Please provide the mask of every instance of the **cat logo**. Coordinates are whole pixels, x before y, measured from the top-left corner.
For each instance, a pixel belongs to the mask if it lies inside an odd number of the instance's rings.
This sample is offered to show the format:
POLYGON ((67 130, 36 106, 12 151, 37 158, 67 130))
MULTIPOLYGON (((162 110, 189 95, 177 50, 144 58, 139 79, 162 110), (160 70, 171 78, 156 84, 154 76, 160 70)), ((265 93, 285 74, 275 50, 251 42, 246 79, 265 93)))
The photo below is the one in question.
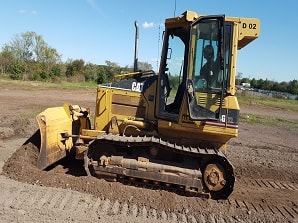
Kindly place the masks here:
POLYGON ((143 90, 144 83, 137 82, 133 82, 132 85, 132 86, 131 90, 137 92, 142 92, 143 90))

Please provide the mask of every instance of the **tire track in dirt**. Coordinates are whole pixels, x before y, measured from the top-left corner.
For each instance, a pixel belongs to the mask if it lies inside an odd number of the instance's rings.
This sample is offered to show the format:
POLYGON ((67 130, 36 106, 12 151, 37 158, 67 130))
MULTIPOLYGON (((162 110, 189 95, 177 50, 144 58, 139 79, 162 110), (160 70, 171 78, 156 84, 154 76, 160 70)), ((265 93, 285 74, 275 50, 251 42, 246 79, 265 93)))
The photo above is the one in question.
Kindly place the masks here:
POLYGON ((232 206, 236 206, 238 208, 246 209, 248 212, 263 213, 271 214, 277 216, 287 219, 294 222, 298 217, 297 198, 298 200, 298 185, 294 183, 284 182, 276 180, 268 179, 252 179, 242 178, 237 181, 237 184, 239 184, 243 187, 249 187, 253 190, 258 188, 267 189, 271 191, 275 194, 279 194, 280 192, 289 193, 293 194, 292 200, 287 202, 283 201, 281 205, 278 201, 276 203, 268 202, 266 197, 262 198, 261 202, 256 200, 257 201, 248 201, 241 199, 229 199, 228 201, 232 206))
MULTIPOLYGON (((144 206, 138 206, 134 204, 121 203, 117 200, 113 202, 106 198, 98 198, 94 196, 65 189, 44 187, 16 182, 14 187, 11 188, 11 180, 3 176, 0 176, 3 191, 0 195, 2 210, 8 209, 17 210, 22 215, 23 212, 31 212, 40 211, 53 212, 57 215, 62 215, 64 221, 68 221, 76 222, 80 219, 88 219, 88 221, 98 221, 98 219, 104 220, 111 217, 125 219, 125 217, 132 217, 136 219, 146 219, 150 222, 180 222, 185 223, 208 222, 235 222, 236 219, 239 222, 245 222, 245 220, 214 214, 199 213, 195 215, 161 211, 153 209, 149 209, 144 206), (60 213, 72 213, 66 216, 60 213)), ((276 205, 269 205, 265 199, 263 203, 253 202, 248 202, 244 200, 234 199, 229 199, 227 202, 223 202, 222 207, 226 206, 247 211, 249 215, 254 214, 266 216, 267 215, 277 216, 276 220, 285 219, 289 222, 295 222, 297 219, 297 209, 276 205)), ((218 203, 217 201, 212 201, 211 204, 218 203)), ((56 219, 62 219, 60 217, 56 219)))
POLYGON ((118 215, 124 217, 128 216, 147 219, 153 221, 187 222, 197 222, 194 216, 190 215, 188 216, 183 214, 167 213, 160 213, 154 209, 147 209, 143 206, 139 207, 135 205, 130 205, 126 203, 121 203, 118 201, 112 202, 108 199, 102 198, 97 198, 91 195, 58 188, 41 187, 34 185, 28 185, 17 182, 14 182, 15 186, 11 189, 11 180, 1 175, 0 179, 2 183, 2 193, 0 193, 0 197, 2 210, 4 209, 23 210, 33 212, 36 210, 46 210, 47 212, 51 212, 62 213, 60 212, 74 213, 72 218, 72 220, 77 219, 77 215, 76 212, 79 212, 80 218, 94 220, 101 216, 116 216, 118 215))

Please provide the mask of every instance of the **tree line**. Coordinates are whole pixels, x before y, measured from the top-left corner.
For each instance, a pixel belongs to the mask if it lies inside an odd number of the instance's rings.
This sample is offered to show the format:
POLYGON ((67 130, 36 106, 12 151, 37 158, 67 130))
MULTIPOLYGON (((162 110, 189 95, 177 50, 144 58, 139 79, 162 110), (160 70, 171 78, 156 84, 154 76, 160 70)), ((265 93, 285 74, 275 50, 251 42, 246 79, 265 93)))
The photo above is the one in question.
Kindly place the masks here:
MULTIPOLYGON (((65 62, 62 62, 62 57, 55 48, 50 47, 43 39, 42 37, 34 32, 27 32, 14 36, 11 41, 3 46, 0 55, 0 75, 9 77, 9 78, 17 80, 26 80, 49 81, 56 82, 62 80, 76 82, 92 82, 103 83, 110 82, 115 75, 123 73, 132 72, 134 68, 128 66, 120 67, 117 63, 107 60, 105 61, 105 65, 99 65, 91 63, 87 63, 82 59, 69 59, 65 62)), ((138 65, 140 69, 148 70, 152 69, 152 65, 146 62, 139 62, 138 65)))
POLYGON ((249 83, 251 88, 264 90, 281 92, 288 93, 295 95, 298 95, 298 80, 295 79, 291 81, 287 82, 283 81, 284 82, 278 82, 266 79, 265 80, 261 79, 258 79, 258 80, 254 78, 250 79, 251 78, 242 78, 238 76, 238 78, 236 78, 236 83, 237 85, 241 85, 243 83, 249 83))
MULTIPOLYGON (((0 75, 10 77, 11 79, 22 80, 28 80, 47 81, 58 82, 62 80, 76 82, 87 82, 106 83, 111 81, 115 75, 134 71, 133 70, 133 65, 131 66, 120 67, 117 63, 106 60, 104 65, 99 65, 91 63, 87 63, 82 59, 69 59, 65 62, 62 62, 62 57, 55 48, 50 47, 44 40, 42 37, 34 32, 27 32, 14 36, 11 41, 3 46, 0 55, 0 75)), ((249 83, 252 88, 274 91, 287 92, 298 96, 298 81, 296 80, 280 83, 266 79, 256 79, 242 78, 242 74, 238 73, 236 80, 236 84, 249 83)), ((140 70, 152 70, 152 65, 146 62, 138 62, 138 66, 140 70)), ((171 76, 170 79, 172 85, 178 87, 179 81, 177 77, 171 76)))

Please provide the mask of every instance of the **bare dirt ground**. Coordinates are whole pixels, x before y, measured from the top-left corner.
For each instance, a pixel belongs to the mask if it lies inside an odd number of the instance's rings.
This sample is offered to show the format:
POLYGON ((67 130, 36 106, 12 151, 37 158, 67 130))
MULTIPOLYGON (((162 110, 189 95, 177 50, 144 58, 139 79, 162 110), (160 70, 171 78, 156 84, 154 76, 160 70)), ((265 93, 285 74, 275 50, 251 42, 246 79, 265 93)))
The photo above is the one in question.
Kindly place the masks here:
MULTIPOLYGON (((86 176, 81 162, 66 158, 46 171, 37 170, 36 165, 37 148, 32 144, 22 145, 38 128, 34 116, 47 107, 60 106, 67 102, 80 105, 94 109, 96 89, 83 89, 75 90, 52 88, 36 83, 13 84, 0 81, 0 167, 2 171, 0 178, 1 185, 0 202, 0 222, 116 222, 263 222, 298 222, 298 150, 297 146, 298 132, 290 129, 240 123, 239 137, 230 141, 227 154, 228 159, 232 162, 235 168, 236 181, 234 191, 228 200, 218 201, 195 197, 188 197, 162 190, 154 190, 126 185, 116 182, 108 182, 104 180, 86 176)), ((246 106, 242 108, 241 112, 248 113, 265 114, 280 117, 289 117, 293 119, 298 119, 298 114, 290 112, 271 109, 270 112, 263 108, 246 106)))

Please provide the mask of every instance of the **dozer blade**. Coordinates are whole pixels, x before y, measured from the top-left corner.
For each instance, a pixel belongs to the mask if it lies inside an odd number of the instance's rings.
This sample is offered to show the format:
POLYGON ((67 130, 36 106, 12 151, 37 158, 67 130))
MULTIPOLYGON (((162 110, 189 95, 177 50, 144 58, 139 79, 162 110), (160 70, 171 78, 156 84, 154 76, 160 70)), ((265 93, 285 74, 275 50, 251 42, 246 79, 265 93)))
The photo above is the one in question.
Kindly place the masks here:
POLYGON ((67 150, 71 149, 73 145, 72 138, 68 136, 72 134, 72 119, 70 113, 69 106, 70 105, 66 104, 62 107, 56 107, 48 108, 39 114, 38 114, 36 118, 40 129, 40 135, 41 139, 40 150, 39 156, 37 161, 37 165, 39 169, 44 169, 52 164, 65 157, 67 153, 67 150))

